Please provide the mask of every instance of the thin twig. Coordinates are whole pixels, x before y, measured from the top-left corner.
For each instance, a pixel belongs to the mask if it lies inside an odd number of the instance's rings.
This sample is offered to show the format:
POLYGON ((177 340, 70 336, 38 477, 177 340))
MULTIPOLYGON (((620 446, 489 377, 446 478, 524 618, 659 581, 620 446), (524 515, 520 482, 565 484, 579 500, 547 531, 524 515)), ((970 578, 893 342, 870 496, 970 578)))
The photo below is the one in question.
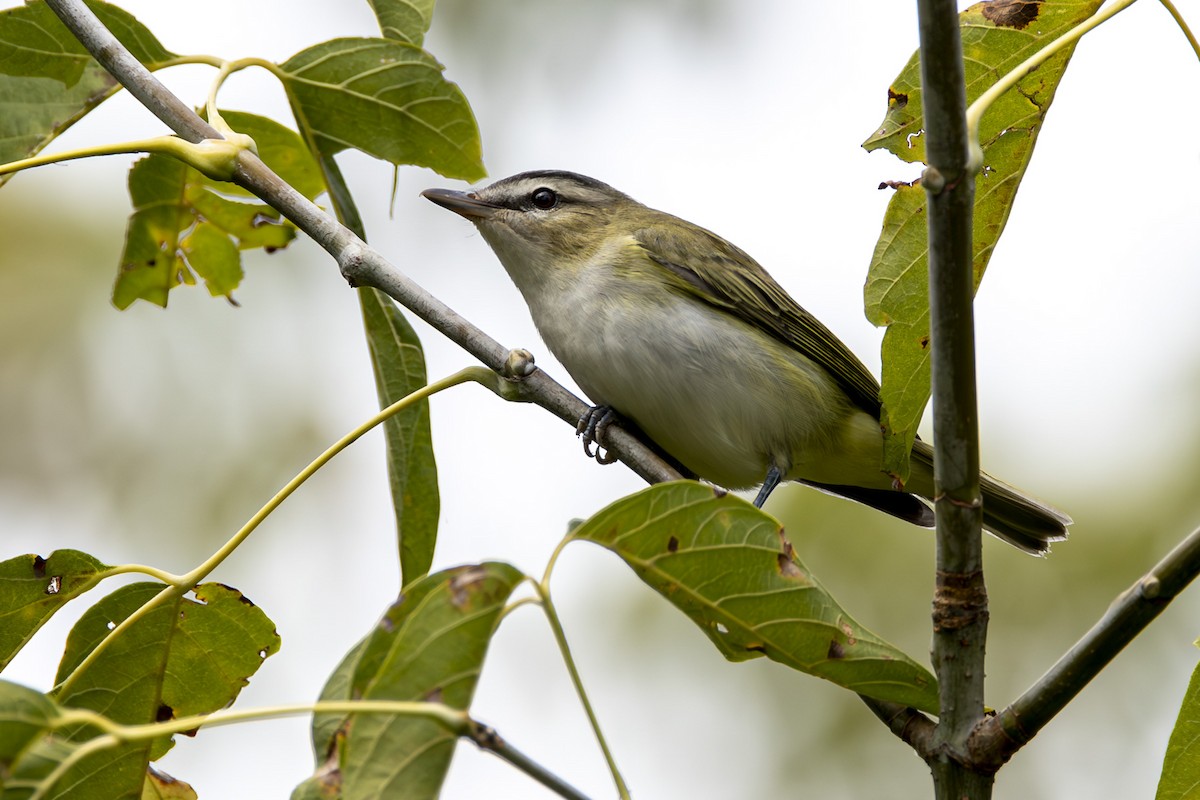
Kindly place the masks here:
MULTIPOLYGON (((423 289, 343 225, 333 219, 276 175, 252 152, 242 152, 233 181, 271 205, 335 257, 344 277, 354 286, 370 286, 380 289, 496 372, 501 371, 510 351, 423 289)), ((90 54, 155 115, 184 139, 194 142, 221 137, 219 133, 157 80, 101 23, 82 0, 46 0, 49 6, 90 54)), ((518 384, 520 398, 545 408, 573 426, 589 406, 538 369, 518 384)), ((628 432, 614 426, 604 444, 641 477, 651 483, 680 478, 680 474, 628 432)))
POLYGON ((896 703, 877 699, 861 694, 859 696, 871 711, 899 738, 911 747, 922 759, 928 759, 934 753, 933 738, 935 723, 919 710, 896 703))
POLYGON ((587 797, 553 773, 512 746, 493 729, 472 719, 469 725, 469 732, 464 735, 482 749, 492 753, 567 800, 588 800, 587 797))
POLYGON ((969 166, 964 70, 957 4, 954 0, 918 0, 923 114, 929 164, 923 183, 927 190, 932 388, 936 487, 936 584, 934 600, 933 663, 939 682, 939 721, 933 733, 934 754, 927 758, 934 778, 935 796, 940 800, 984 800, 991 796, 992 775, 969 768, 964 757, 969 736, 983 716, 984 660, 988 613, 982 566, 981 517, 973 316, 972 234, 975 178, 969 166))
POLYGON ((479 722, 460 709, 432 702, 376 700, 353 700, 272 706, 247 709, 224 710, 154 723, 130 725, 119 723, 89 709, 62 708, 52 722, 53 728, 64 728, 81 724, 96 727, 103 733, 83 743, 62 759, 53 771, 40 779, 23 782, 21 788, 37 787, 34 797, 41 797, 54 789, 57 782, 70 768, 91 754, 132 742, 142 742, 187 731, 306 714, 385 714, 428 720, 437 724, 452 734, 472 741, 482 749, 492 753, 567 800, 587 800, 586 796, 512 746, 492 728, 479 722))
POLYGON ((999 765, 1028 742, 1083 689, 1098 673, 1187 587, 1200 571, 1200 529, 1196 529, 1154 567, 1115 600, 1101 619, 1044 675, 1007 708, 982 724, 972 738, 970 751, 999 765))

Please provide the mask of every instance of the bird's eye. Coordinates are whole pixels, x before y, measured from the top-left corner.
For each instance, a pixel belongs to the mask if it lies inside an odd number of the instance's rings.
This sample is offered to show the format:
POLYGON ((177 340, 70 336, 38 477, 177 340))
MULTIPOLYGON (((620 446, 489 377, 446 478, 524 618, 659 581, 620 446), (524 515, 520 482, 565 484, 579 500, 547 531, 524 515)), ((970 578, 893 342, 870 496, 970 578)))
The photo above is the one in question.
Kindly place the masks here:
POLYGON ((558 196, 552 189, 542 187, 534 190, 530 197, 532 204, 537 208, 543 210, 549 210, 558 204, 558 196))

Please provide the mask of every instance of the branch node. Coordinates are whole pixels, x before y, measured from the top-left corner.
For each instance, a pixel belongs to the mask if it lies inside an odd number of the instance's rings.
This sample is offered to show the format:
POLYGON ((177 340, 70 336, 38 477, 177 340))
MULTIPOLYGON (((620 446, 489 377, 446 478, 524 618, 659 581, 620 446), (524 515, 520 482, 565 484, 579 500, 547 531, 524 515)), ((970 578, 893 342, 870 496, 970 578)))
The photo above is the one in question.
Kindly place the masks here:
POLYGON ((977 495, 969 500, 961 500, 942 493, 936 498, 938 502, 943 500, 957 507, 967 509, 978 509, 982 508, 983 504, 981 496, 977 495))
POLYGON ((1162 589, 1162 582, 1157 576, 1151 575, 1146 575, 1139 583, 1139 590, 1143 598, 1153 600, 1160 596, 1162 589))
POLYGON ((534 356, 529 350, 518 348, 509 351, 501 372, 502 377, 511 381, 521 381, 533 373, 536 369, 534 356))
POLYGON ((935 167, 929 165, 922 173, 921 180, 921 184, 926 190, 932 194, 939 194, 946 188, 946 180, 940 171, 935 167))
POLYGON ((367 254, 365 249, 358 242, 350 242, 343 247, 336 257, 340 272, 350 287, 355 288, 363 284, 359 279, 366 265, 367 254))
POLYGON ((977 571, 966 573, 956 573, 939 570, 937 574, 932 616, 935 632, 942 633, 960 630, 979 623, 985 623, 989 618, 987 594, 982 571, 977 571))

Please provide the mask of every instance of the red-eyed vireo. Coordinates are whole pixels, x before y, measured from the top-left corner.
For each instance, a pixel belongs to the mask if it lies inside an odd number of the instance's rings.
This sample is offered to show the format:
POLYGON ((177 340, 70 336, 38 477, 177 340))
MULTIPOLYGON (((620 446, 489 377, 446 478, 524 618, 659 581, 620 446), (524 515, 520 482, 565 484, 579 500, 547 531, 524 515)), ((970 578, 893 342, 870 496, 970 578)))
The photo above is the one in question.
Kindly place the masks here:
MULTIPOLYGON (((901 491, 882 469, 879 383, 846 346, 788 295, 755 260, 726 240, 689 222, 645 206, 602 182, 566 171, 539 171, 519 174, 473 192, 430 189, 423 196, 473 221, 520 291, 546 344, 592 401, 627 418, 681 464, 707 480, 733 490, 763 484, 755 504, 760 505, 780 480, 797 480, 868 505, 919 525, 932 526, 934 512, 915 496, 933 498, 932 448, 918 440, 913 448, 911 477, 901 491)), ((983 527, 1023 550, 1040 554, 1066 535, 1067 516, 985 475, 982 479, 983 527)))

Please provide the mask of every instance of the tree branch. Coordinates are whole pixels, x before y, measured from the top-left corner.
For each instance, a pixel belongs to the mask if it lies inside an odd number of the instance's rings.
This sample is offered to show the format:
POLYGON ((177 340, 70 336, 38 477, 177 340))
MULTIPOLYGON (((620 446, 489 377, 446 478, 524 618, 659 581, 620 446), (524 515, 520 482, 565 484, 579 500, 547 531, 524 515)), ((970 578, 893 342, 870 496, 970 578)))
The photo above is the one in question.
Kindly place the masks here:
POLYGON ((983 716, 984 659, 988 614, 982 567, 981 512, 973 327, 972 233, 975 177, 969 168, 964 72, 957 5, 953 0, 919 0, 920 58, 928 167, 923 178, 928 200, 931 361, 935 459, 937 568, 933 615, 933 664, 939 680, 940 719, 933 733, 935 753, 927 759, 934 776, 935 794, 939 799, 990 798, 993 775, 970 768, 965 757, 968 738, 983 716))
MULTIPOLYGON (((362 240, 288 185, 251 152, 242 152, 233 181, 275 208, 335 258, 343 275, 352 286, 369 286, 380 289, 500 375, 510 351, 423 289, 362 240)), ((223 137, 156 79, 101 23, 82 0, 47 0, 47 4, 93 57, 155 115, 180 136, 192 142, 223 137)), ((574 426, 589 406, 543 372, 537 369, 517 384, 516 398, 539 405, 574 426)), ((629 432, 613 426, 606 437, 605 446, 641 477, 651 483, 680 478, 679 473, 629 432)))
POLYGON ((935 723, 918 710, 896 703, 876 699, 860 694, 859 696, 871 711, 899 738, 911 747, 922 758, 928 760, 934 752, 933 739, 935 723))
POLYGON ((972 738, 970 748, 981 759, 992 761, 998 767, 1029 741, 1056 715, 1135 637, 1146 627, 1187 587, 1200 571, 1200 529, 1196 529, 1154 567, 1117 598, 1104 615, 1046 674, 1003 711, 983 723, 972 738))

